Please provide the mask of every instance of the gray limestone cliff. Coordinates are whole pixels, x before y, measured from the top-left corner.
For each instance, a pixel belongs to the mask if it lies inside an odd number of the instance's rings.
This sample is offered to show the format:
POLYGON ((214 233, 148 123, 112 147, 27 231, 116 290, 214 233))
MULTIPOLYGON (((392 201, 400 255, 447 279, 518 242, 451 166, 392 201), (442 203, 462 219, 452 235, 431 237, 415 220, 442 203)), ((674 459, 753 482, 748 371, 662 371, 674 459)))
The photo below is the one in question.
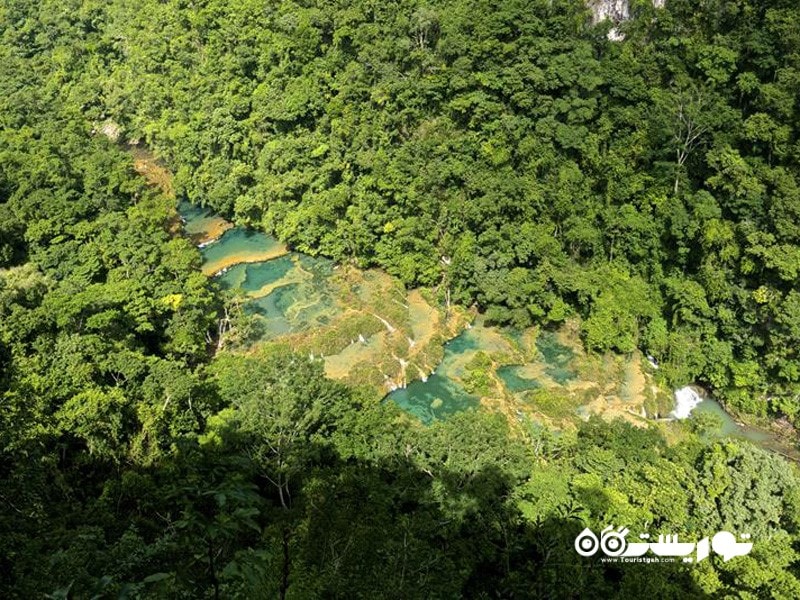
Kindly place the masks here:
MULTIPOLYGON (((630 18, 630 9, 629 0, 588 0, 588 5, 593 14, 593 23, 598 23, 605 20, 609 20, 615 25, 608 33, 609 39, 616 41, 622 40, 624 36, 619 31, 616 26, 630 18)), ((663 8, 665 4, 665 0, 652 0, 654 7, 658 9, 663 8)))

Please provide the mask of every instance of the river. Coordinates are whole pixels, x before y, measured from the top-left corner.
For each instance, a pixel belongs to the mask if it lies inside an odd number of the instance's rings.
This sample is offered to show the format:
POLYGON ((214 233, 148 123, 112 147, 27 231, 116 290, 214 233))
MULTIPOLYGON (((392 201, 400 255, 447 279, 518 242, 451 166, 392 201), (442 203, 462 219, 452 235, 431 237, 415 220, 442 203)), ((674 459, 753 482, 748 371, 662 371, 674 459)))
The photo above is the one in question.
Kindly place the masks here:
MULTIPOLYGON (((216 277, 223 288, 238 289, 247 296, 246 309, 258 321, 256 344, 285 343, 324 363, 327 375, 358 385, 365 383, 425 423, 483 404, 518 418, 524 414, 556 428, 573 425, 593 414, 623 418, 638 424, 650 422, 650 417, 667 415, 676 402, 654 384, 654 372, 641 357, 587 356, 568 332, 516 331, 488 326, 479 315, 447 314, 419 291, 407 292, 397 281, 382 272, 339 268, 329 259, 312 257, 293 251, 266 234, 236 227, 218 216, 184 202, 179 208, 185 230, 202 250, 204 274, 216 277)), ((708 437, 729 436, 746 439, 797 460, 797 451, 772 432, 739 424, 713 400, 693 401, 685 389, 677 391, 679 417, 697 419, 710 414, 717 420, 708 437), (681 410, 681 393, 691 402, 681 410)))

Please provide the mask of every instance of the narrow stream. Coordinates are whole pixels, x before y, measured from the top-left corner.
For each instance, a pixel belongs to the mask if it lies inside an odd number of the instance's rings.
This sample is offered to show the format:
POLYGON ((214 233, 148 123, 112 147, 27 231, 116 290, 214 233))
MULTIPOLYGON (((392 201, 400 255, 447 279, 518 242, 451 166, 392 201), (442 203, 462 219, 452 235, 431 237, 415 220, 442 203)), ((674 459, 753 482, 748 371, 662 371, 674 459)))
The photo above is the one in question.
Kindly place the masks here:
POLYGON ((800 451, 775 433, 760 427, 740 423, 731 415, 713 398, 704 398, 691 387, 686 387, 676 392, 676 396, 695 396, 686 406, 691 406, 682 418, 693 420, 702 426, 701 419, 711 419, 711 429, 701 430, 701 434, 708 439, 730 437, 747 440, 800 463, 800 451))

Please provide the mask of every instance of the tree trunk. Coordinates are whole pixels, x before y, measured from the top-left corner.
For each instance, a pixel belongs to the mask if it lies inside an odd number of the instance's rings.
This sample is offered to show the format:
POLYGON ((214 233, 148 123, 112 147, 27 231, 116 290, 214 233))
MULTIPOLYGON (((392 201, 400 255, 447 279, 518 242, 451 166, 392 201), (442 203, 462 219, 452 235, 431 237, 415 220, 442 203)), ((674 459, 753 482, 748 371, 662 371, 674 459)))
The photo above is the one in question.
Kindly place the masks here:
POLYGON ((288 529, 284 529, 283 534, 282 546, 283 548, 283 563, 281 584, 280 591, 280 600, 285 600, 289 585, 290 565, 289 543, 290 535, 288 529))
POLYGON ((219 600, 220 596, 219 583, 216 574, 214 556, 213 549, 213 545, 209 540, 208 547, 208 552, 209 568, 211 579, 212 584, 214 591, 214 599, 219 600))

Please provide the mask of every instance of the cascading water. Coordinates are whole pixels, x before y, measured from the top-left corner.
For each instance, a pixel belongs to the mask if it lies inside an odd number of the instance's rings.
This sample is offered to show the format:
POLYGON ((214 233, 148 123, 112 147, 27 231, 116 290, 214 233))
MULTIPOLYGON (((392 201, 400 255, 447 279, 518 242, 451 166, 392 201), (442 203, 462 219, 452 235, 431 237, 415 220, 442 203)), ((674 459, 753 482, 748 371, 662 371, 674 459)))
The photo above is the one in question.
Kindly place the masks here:
POLYGON ((675 391, 674 395, 676 404, 674 410, 670 413, 670 417, 679 420, 687 419, 691 414, 694 408, 698 406, 704 399, 690 386, 686 386, 675 391))

